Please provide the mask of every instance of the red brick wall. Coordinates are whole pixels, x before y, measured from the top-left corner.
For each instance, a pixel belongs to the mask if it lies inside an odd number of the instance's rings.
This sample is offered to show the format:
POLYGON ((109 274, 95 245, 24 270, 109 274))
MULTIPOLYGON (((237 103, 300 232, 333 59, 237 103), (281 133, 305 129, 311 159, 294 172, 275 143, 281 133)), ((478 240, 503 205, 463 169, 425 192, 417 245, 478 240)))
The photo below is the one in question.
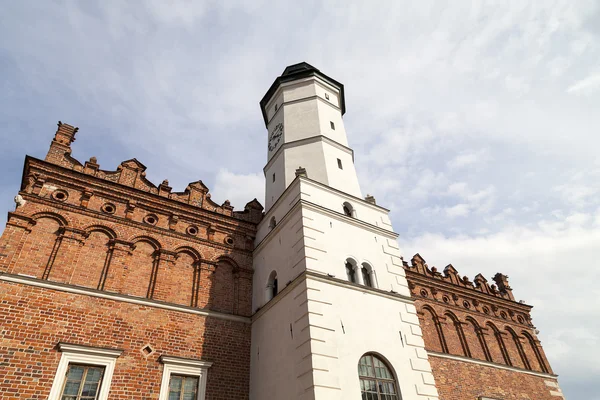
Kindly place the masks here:
MULTIPOLYGON (((114 171, 102 171, 94 158, 82 165, 70 155, 76 128, 60 123, 45 162, 27 157, 20 194, 26 202, 9 215, 6 228, 0 238, 0 274, 29 276, 39 282, 54 282, 72 288, 80 287, 188 307, 247 317, 251 316, 252 278, 252 244, 257 224, 262 216, 262 206, 255 201, 249 203, 243 212, 234 212, 229 203, 215 204, 201 181, 193 182, 182 192, 172 193, 167 180, 157 187, 145 178, 145 167, 136 160, 125 161, 114 171)), ((250 322, 246 317, 237 322, 222 318, 129 303, 0 280, 0 399, 47 399, 60 357, 57 344, 61 342, 125 350, 118 359, 111 389, 111 399, 154 399, 158 398, 163 368, 157 357, 164 355, 214 362, 208 373, 207 399, 247 399, 249 390, 250 346, 250 322), (147 357, 140 350, 148 344, 156 351, 147 357)))
POLYGON ((546 385, 545 381, 556 381, 540 343, 537 339, 530 315, 531 307, 514 301, 507 277, 498 273, 495 278, 503 285, 504 293, 492 285, 488 285, 482 276, 478 274, 476 286, 465 277, 461 278, 452 266, 447 267, 442 275, 434 268, 429 268, 418 254, 411 260, 412 266, 406 268, 406 275, 420 320, 426 350, 430 352, 430 361, 441 400, 456 400, 477 399, 481 396, 502 400, 517 399, 543 400, 558 398, 549 393, 557 388, 546 385), (457 356, 461 359, 452 359, 445 355, 457 356), (527 372, 542 373, 537 376, 527 372))
POLYGON ((88 211, 89 215, 71 210, 70 206, 60 203, 49 205, 37 203, 35 198, 27 197, 29 201, 15 213, 9 215, 8 225, 0 241, 0 253, 7 254, 0 262, 0 272, 22 274, 52 281, 153 299, 190 306, 197 295, 197 305, 219 311, 250 316, 251 290, 251 252, 220 247, 188 236, 184 233, 168 231, 168 236, 160 233, 164 229, 144 225, 143 221, 119 221, 119 217, 112 216, 104 217, 88 211))
POLYGON ((433 356, 429 357, 439 394, 440 400, 477 400, 480 396, 505 400, 555 400, 560 397, 552 396, 550 391, 555 389, 546 385, 544 381, 551 381, 556 382, 556 380, 542 377, 465 362, 440 358, 433 356))
POLYGON ((118 348, 124 351, 117 361, 111 387, 111 399, 156 399, 160 388, 163 367, 158 358, 165 355, 206 360, 215 363, 208 369, 207 399, 247 399, 249 390, 250 340, 250 327, 248 323, 238 322, 145 306, 40 288, 27 285, 0 281, 1 304, 0 311, 0 391, 2 400, 17 399, 43 400, 48 396, 61 355, 55 346, 60 342, 100 347, 118 348), (156 351, 146 357, 140 350, 148 344, 156 351))

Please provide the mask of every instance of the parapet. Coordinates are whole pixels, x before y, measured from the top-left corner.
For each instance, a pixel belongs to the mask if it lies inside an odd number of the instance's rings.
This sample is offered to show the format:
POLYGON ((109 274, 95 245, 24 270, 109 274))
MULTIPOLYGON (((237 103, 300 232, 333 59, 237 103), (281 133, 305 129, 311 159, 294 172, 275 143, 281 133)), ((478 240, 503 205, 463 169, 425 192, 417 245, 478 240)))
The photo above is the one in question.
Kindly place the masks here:
MULTIPOLYGON (((257 224, 262 218, 263 206, 255 199, 246 204, 243 211, 234 211, 228 199, 220 205, 211 200, 211 195, 208 189, 201 180, 189 183, 183 192, 173 192, 166 179, 158 186, 146 179, 146 166, 134 158, 123 162, 114 170, 102 170, 95 156, 83 164, 71 156, 71 145, 79 128, 58 121, 58 128, 52 141, 45 161, 104 180, 130 187, 149 193, 207 210, 257 224)), ((28 184, 23 190, 31 192, 37 181, 44 178, 37 176, 27 177, 28 184)))
POLYGON ((508 276, 498 273, 492 278, 495 283, 490 285, 482 274, 477 274, 472 282, 467 276, 460 277, 458 271, 450 264, 445 267, 442 274, 436 267, 429 267, 423 258, 417 253, 411 260, 411 266, 405 263, 404 268, 408 271, 416 273, 421 275, 465 288, 474 290, 486 294, 513 301, 515 300, 510 286, 508 282, 508 276))

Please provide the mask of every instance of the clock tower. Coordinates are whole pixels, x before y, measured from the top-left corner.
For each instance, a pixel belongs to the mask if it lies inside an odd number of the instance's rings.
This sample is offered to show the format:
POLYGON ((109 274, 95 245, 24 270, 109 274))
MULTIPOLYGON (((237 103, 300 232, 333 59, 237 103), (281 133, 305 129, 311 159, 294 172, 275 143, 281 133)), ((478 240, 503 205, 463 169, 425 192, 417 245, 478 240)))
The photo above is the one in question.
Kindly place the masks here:
POLYGON ((354 166, 354 152, 348 145, 342 117, 345 111, 344 89, 343 85, 306 63, 300 63, 286 68, 281 76, 277 78, 260 103, 263 116, 268 132, 268 161, 264 169, 266 180, 266 212, 294 179, 296 170, 300 167, 304 168, 311 179, 358 197, 362 197, 354 166))
POLYGON ((414 303, 411 299, 400 252, 387 209, 376 204, 374 197, 362 197, 354 165, 354 153, 348 144, 342 117, 345 112, 344 86, 306 62, 287 67, 271 86, 260 103, 267 131, 266 196, 265 216, 258 227, 253 258, 253 304, 250 399, 319 399, 432 400, 438 398, 414 303))

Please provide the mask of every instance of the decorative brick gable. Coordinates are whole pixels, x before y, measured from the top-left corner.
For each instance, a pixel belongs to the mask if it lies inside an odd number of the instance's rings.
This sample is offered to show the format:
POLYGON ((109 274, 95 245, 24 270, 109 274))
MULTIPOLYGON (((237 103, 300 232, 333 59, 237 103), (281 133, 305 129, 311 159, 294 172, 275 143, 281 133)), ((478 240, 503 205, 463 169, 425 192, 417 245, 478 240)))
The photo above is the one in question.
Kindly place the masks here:
POLYGON ((0 344, 0 393, 14 393, 14 398, 47 399, 60 355, 55 345, 60 342, 89 346, 119 348, 124 352, 116 366, 110 398, 129 399, 152 398, 160 382, 160 355, 199 359, 213 363, 208 374, 207 397, 213 399, 244 399, 248 397, 251 299, 252 293, 252 254, 256 225, 262 219, 262 207, 256 199, 248 203, 243 211, 237 213, 227 201, 220 205, 213 202, 207 187, 200 181, 190 183, 183 192, 173 192, 166 180, 157 186, 145 178, 146 167, 135 159, 124 161, 113 171, 102 170, 95 157, 82 164, 71 156, 71 146, 78 129, 60 122, 45 161, 26 157, 20 196, 22 200, 14 212, 9 212, 7 225, 0 239, 0 281, 3 305, 0 314, 3 338, 0 344), (149 355, 141 349, 152 349, 149 355))
POLYGON ((539 399, 556 399, 545 382, 553 382, 558 385, 537 336, 530 317, 531 306, 515 301, 507 276, 499 273, 494 276, 492 285, 479 273, 472 282, 467 276, 461 277, 452 265, 448 265, 441 274, 435 267, 429 267, 420 255, 416 254, 409 265, 405 263, 406 277, 417 308, 426 349, 429 353, 435 380, 442 400, 477 399, 479 395, 487 398, 510 399, 534 398, 539 399))

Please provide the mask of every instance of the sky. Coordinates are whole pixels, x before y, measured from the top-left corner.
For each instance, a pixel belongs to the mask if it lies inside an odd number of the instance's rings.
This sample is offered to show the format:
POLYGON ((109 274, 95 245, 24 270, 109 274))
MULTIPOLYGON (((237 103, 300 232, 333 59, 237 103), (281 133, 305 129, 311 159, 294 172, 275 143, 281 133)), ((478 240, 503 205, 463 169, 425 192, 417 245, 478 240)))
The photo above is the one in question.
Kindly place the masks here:
POLYGON ((228 198, 238 210, 255 197, 263 203, 267 137, 258 102, 276 77, 290 64, 306 61, 345 85, 347 111, 344 122, 363 192, 375 196, 378 203, 392 210, 391 216, 406 261, 418 252, 431 265, 441 269, 449 263, 471 279, 480 272, 489 279, 498 271, 508 275, 516 298, 533 305, 533 323, 568 400, 600 400, 600 286, 600 157, 600 1, 370 1, 134 1, 0 1, 0 169, 0 226, 4 225, 20 183, 25 154, 44 159, 58 120, 80 127, 72 154, 82 162, 95 155, 102 169, 113 170, 121 161, 135 157, 148 167, 147 177, 156 184, 167 178, 174 191, 182 191, 189 182, 201 179, 219 204, 228 198))

